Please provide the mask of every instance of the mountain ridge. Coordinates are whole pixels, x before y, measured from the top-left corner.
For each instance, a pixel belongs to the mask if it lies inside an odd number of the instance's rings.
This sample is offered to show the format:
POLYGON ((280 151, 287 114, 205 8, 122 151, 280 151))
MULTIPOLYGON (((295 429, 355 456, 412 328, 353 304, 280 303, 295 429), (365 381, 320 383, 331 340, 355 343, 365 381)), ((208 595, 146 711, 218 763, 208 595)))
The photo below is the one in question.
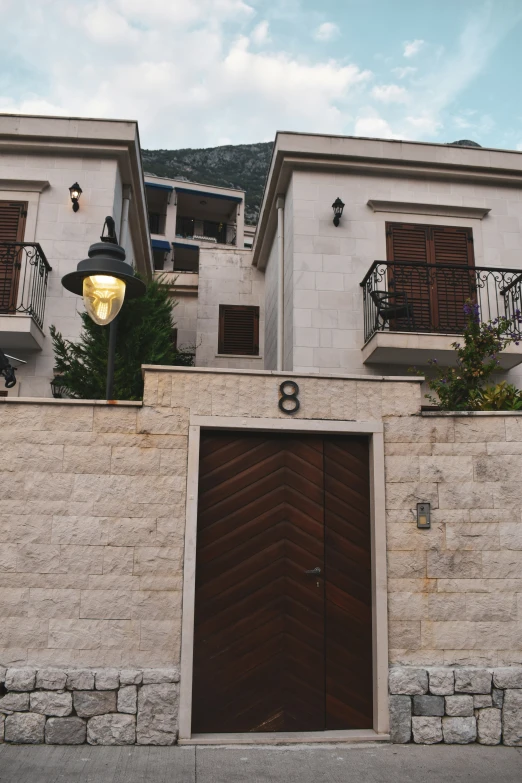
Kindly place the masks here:
POLYGON ((145 173, 223 187, 244 189, 245 193, 245 223, 250 224, 257 224, 259 212, 273 147, 273 142, 261 142, 252 144, 226 145, 209 148, 187 148, 175 150, 142 150, 142 160, 145 173))

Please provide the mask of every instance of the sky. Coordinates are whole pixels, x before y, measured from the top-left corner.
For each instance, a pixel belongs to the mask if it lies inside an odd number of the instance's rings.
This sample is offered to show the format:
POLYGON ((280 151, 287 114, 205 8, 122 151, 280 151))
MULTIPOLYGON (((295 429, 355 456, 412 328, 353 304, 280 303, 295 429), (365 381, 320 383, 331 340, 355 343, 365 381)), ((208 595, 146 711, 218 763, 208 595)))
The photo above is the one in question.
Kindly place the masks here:
POLYGON ((0 112, 133 119, 139 122, 141 145, 147 149, 171 149, 269 141, 280 130, 444 142, 467 138, 486 146, 522 150, 522 0, 202 0, 0 0, 0 112))

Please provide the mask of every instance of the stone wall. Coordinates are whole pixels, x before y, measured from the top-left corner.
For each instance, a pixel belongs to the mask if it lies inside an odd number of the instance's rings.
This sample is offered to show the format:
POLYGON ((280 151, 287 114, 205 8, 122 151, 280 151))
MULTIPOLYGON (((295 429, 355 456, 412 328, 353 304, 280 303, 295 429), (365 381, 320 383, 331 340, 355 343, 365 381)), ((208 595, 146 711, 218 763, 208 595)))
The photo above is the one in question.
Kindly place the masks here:
POLYGON ((386 419, 385 424, 390 663, 394 664, 432 666, 475 666, 498 667, 522 664, 522 525, 520 487, 522 472, 522 415, 480 415, 466 416, 428 416, 386 419), (431 502, 431 530, 419 530, 416 526, 416 502, 431 502))
POLYGON ((129 667, 177 666, 179 662, 182 562, 185 505, 187 417, 172 415, 167 426, 154 427, 153 412, 138 405, 116 406, 71 403, 26 403, 13 400, 0 404, 0 441, 1 447, 0 494, 2 506, 0 517, 0 666, 129 667))
MULTIPOLYGON (((179 658, 188 430, 190 415, 260 417, 288 419, 278 408, 280 374, 179 368, 168 371, 146 371, 144 406, 0 400, 1 492, 4 503, 0 524, 0 666, 10 669, 56 667, 63 671, 81 668, 103 672, 178 667, 179 658)), ((507 741, 522 745, 522 687, 497 674, 509 666, 514 678, 522 665, 522 522, 519 484, 522 473, 522 415, 420 416, 420 386, 417 380, 294 376, 300 387, 301 410, 291 419, 383 421, 386 451, 389 642, 390 665, 407 677, 420 668, 427 684, 424 692, 390 691, 401 715, 412 709, 414 730, 420 719, 438 719, 443 737, 446 718, 478 720, 477 737, 488 721, 498 727, 499 694, 457 687, 459 672, 470 669, 487 673, 495 689, 505 691, 504 728, 514 715, 507 741), (445 716, 425 711, 442 709, 440 701, 415 701, 414 696, 474 696, 473 715, 451 714, 452 702, 444 703, 445 716), (415 510, 417 501, 432 503, 432 530, 417 530, 415 510), (435 692, 429 684, 433 669, 454 682, 455 693, 435 692)), ((36 692, 53 690, 36 682, 36 692)), ((83 717, 73 713, 49 718, 83 717)), ((421 742, 421 730, 411 736, 421 742)), ((29 714, 29 708, 11 710, 29 714)))
POLYGON ((512 746, 522 746, 522 667, 507 667, 490 670, 478 668, 438 668, 424 669, 409 667, 394 667, 389 671, 391 738, 394 743, 407 743, 412 740, 419 744, 467 744, 475 742, 486 745, 496 745, 501 743, 512 746))
POLYGON ((41 744, 75 745, 86 743, 93 745, 174 745, 177 737, 178 691, 179 673, 177 669, 73 669, 47 668, 0 668, 0 742, 28 744, 41 744))

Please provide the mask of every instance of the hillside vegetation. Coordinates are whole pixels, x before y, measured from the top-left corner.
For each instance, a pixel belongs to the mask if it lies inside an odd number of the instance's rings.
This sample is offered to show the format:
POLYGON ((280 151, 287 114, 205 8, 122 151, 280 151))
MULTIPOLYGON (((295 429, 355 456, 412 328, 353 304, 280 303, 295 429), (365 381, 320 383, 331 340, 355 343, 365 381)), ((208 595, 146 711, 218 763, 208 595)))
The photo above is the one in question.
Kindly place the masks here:
POLYGON ((143 165, 146 173, 225 187, 239 188, 246 191, 245 222, 249 224, 257 223, 263 191, 273 146, 272 142, 251 144, 229 145, 203 149, 159 150, 142 150, 143 165))

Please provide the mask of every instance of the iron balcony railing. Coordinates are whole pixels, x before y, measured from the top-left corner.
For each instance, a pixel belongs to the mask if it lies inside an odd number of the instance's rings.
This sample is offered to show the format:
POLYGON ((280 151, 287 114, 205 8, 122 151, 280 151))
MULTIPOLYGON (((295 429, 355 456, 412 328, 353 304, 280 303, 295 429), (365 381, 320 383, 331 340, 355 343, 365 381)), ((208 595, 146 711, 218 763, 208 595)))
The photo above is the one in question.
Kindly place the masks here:
MULTIPOLYGON (((364 335, 366 343, 378 330, 454 334, 462 333, 466 323, 464 305, 468 301, 478 305, 480 317, 483 322, 500 317, 512 318, 517 312, 522 310, 522 270, 413 262, 375 261, 360 284, 363 289, 364 335)), ((515 321, 512 332, 522 335, 520 325, 515 321)))
POLYGON ((209 240, 221 244, 235 245, 236 241, 236 226, 232 224, 179 216, 176 221, 176 236, 184 238, 209 240))
POLYGON ((30 315, 39 327, 43 328, 46 294, 49 274, 51 268, 39 243, 15 242, 0 242, 0 314, 15 314, 19 313, 30 315))

